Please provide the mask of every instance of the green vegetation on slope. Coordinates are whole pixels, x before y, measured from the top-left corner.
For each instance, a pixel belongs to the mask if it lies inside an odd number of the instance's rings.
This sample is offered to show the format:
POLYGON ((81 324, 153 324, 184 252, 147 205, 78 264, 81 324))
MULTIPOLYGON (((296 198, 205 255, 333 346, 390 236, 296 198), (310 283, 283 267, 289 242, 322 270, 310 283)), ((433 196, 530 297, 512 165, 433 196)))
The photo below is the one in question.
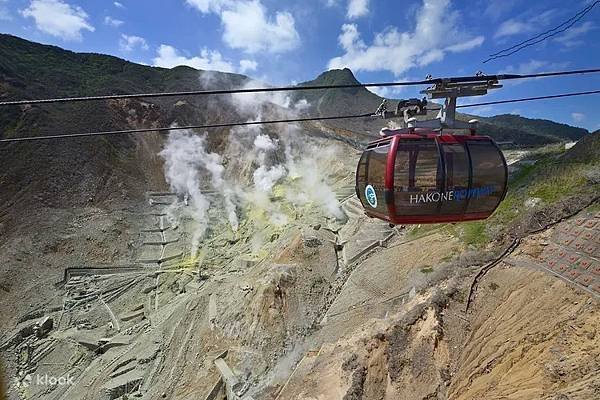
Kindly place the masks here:
POLYGON ((473 241, 473 237, 482 238, 474 243, 479 246, 483 246, 493 237, 492 233, 500 234, 504 230, 523 222, 528 215, 540 211, 549 215, 560 215, 561 210, 556 209, 556 203, 570 199, 575 202, 594 195, 600 193, 600 134, 596 133, 585 136, 575 147, 565 151, 563 146, 549 146, 531 154, 516 173, 511 176, 507 195, 494 214, 487 220, 472 224, 479 224, 478 228, 480 235, 465 234, 461 236, 466 242, 473 241))
MULTIPOLYGON (((164 91, 187 89, 198 89, 202 87, 198 70, 187 67, 167 69, 136 64, 113 56, 91 53, 77 53, 65 50, 55 46, 43 45, 5 34, 0 34, 0 80, 9 91, 7 98, 11 98, 16 94, 29 98, 45 95, 56 97, 130 93, 137 93, 143 90, 164 91)), ((220 81, 219 84, 229 86, 241 83, 248 78, 235 74, 223 74, 230 78, 230 82, 220 81)))

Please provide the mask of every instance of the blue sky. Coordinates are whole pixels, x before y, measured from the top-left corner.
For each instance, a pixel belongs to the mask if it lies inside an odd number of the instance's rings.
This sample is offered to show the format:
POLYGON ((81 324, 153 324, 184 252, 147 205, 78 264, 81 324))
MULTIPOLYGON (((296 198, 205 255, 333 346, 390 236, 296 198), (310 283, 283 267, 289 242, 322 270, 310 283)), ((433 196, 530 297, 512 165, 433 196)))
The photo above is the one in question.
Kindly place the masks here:
MULTIPOLYGON (((144 64, 168 67, 185 64, 199 68, 243 73, 272 84, 285 84, 310 80, 326 69, 349 66, 361 82, 422 79, 429 73, 434 77, 472 74, 480 70, 486 73, 531 73, 556 70, 600 67, 600 4, 564 33, 513 55, 483 64, 488 55, 552 28, 570 18, 593 1, 459 0, 307 0, 302 2, 283 0, 122 0, 118 1, 80 0, 0 0, 0 32, 13 34, 33 41, 51 44, 75 51, 106 53, 144 64)), ((472 114, 487 115, 515 113, 533 118, 546 118, 594 130, 600 129, 600 95, 559 100, 532 102, 468 109, 472 114)), ((491 100, 600 89, 600 76, 584 76, 511 82, 484 99, 491 100)), ((391 97, 412 97, 418 95, 418 88, 406 88, 401 90, 383 90, 379 93, 391 97)), ((472 98, 464 101, 478 102, 485 98, 472 98)))

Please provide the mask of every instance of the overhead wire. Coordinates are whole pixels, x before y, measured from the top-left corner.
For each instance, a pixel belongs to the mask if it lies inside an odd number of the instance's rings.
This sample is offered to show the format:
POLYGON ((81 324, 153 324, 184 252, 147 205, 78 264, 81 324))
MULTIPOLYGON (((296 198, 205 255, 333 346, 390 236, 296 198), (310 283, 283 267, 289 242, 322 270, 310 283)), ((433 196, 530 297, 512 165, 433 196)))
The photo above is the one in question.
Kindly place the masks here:
POLYGON ((579 16, 583 13, 586 13, 600 1, 598 0, 592 4, 586 7, 568 20, 557 26, 556 27, 541 33, 533 37, 526 40, 520 42, 510 47, 488 55, 490 57, 492 57, 513 49, 533 40, 537 39, 542 36, 548 34, 557 29, 567 24, 579 16))
POLYGON ((487 56, 492 57, 511 50, 515 48, 525 44, 549 33, 567 24, 577 17, 582 13, 591 8, 595 4, 586 7, 568 20, 564 22, 556 27, 541 33, 535 36, 520 42, 510 47, 501 50, 495 53, 490 54, 487 56))
MULTIPOLYGON (((0 139, 0 143, 6 143, 60 139, 115 135, 147 133, 154 132, 165 132, 181 130, 223 128, 242 126, 261 125, 315 121, 367 118, 381 118, 373 113, 334 116, 295 118, 260 121, 251 121, 228 123, 224 123, 196 125, 150 128, 145 128, 109 131, 86 132, 67 134, 58 134, 23 137, 0 139)), ((471 104, 457 105, 457 108, 462 108, 511 103, 567 97, 596 94, 600 94, 600 90, 594 90, 592 91, 567 93, 551 95, 486 102, 471 104)))
POLYGON ((532 46, 559 34, 564 32, 569 29, 580 20, 596 6, 600 1, 600 0, 596 0, 582 10, 566 21, 551 29, 519 43, 495 53, 489 55, 487 59, 483 61, 484 64, 495 59, 506 57, 516 53, 528 47, 532 46))
POLYGON ((577 92, 570 93, 551 95, 542 96, 530 97, 515 99, 494 101, 477 103, 471 104, 457 105, 456 108, 462 108, 482 106, 511 103, 523 102, 528 101, 550 99, 576 96, 596 94, 600 94, 600 90, 595 90, 591 91, 577 92))
POLYGON ((284 119, 261 121, 252 121, 228 123, 224 123, 197 125, 178 126, 153 128, 145 128, 109 131, 87 132, 80 133, 48 135, 0 139, 0 143, 18 142, 51 139, 74 138, 80 137, 101 136, 144 133, 151 132, 159 132, 183 130, 221 128, 244 126, 261 125, 302 122, 324 120, 337 120, 357 118, 376 117, 371 113, 366 114, 362 114, 335 116, 313 117, 284 119))
POLYGON ((336 89, 403 86, 420 85, 428 85, 440 83, 460 83, 537 78, 586 74, 600 72, 600 68, 562 71, 530 74, 508 74, 482 75, 427 79, 418 81, 345 84, 331 85, 296 86, 249 88, 202 90, 167 92, 159 92, 132 94, 123 94, 40 99, 11 100, 0 102, 0 106, 10 106, 76 102, 140 98, 175 97, 232 94, 269 92, 283 92, 336 89))

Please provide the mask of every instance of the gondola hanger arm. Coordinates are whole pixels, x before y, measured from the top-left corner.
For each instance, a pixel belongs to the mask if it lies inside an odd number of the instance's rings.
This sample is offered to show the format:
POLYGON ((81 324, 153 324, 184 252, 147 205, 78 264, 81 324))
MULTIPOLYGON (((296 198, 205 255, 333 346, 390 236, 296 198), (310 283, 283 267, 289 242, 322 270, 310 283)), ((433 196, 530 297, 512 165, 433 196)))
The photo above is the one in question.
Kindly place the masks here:
MULTIPOLYGON (((502 88, 496 76, 477 82, 459 82, 449 79, 433 79, 428 77, 434 84, 421 92, 431 99, 445 99, 435 119, 417 120, 416 115, 427 115, 427 99, 408 99, 399 101, 395 112, 388 111, 385 99, 374 114, 383 118, 403 118, 406 127, 413 129, 421 128, 440 131, 440 133, 445 129, 469 130, 474 135, 477 128, 478 120, 474 119, 467 122, 456 119, 457 97, 468 97, 485 95, 490 90, 502 88)), ((487 77, 480 72, 477 76, 487 77)))

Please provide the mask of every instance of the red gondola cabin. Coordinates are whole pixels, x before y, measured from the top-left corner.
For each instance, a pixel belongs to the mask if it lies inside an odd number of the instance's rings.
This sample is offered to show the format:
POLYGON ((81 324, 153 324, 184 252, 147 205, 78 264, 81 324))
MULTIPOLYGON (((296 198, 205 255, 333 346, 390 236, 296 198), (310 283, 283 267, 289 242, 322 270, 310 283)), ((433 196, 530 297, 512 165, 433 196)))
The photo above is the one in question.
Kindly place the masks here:
POLYGON ((413 224, 455 222, 485 219, 491 215, 505 196, 508 176, 506 161, 501 151, 493 140, 486 136, 441 134, 430 131, 405 130, 387 131, 388 137, 369 143, 358 164, 356 176, 356 192, 368 216, 379 218, 394 224, 413 224))

